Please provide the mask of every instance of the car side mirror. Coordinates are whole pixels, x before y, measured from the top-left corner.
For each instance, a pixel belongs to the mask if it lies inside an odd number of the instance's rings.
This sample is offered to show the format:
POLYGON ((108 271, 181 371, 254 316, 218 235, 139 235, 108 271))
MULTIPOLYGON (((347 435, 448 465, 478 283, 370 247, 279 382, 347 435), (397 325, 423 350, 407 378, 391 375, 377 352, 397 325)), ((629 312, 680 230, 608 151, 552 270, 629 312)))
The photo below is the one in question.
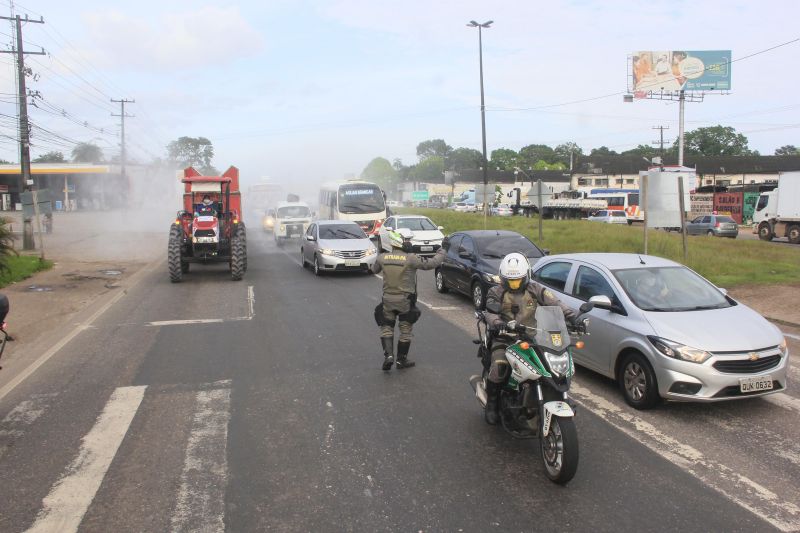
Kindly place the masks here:
POLYGON ((590 300, 589 302, 585 302, 580 306, 579 310, 581 314, 584 314, 589 312, 594 308, 595 304, 595 303, 590 300))
POLYGON ((443 231, 444 229, 444 227, 442 226, 437 226, 437 228, 439 231, 443 231))
POLYGON ((306 235, 306 240, 309 241, 316 241, 316 238, 312 235, 306 235))
POLYGON ((384 226, 384 228, 388 231, 393 231, 393 228, 390 226, 384 226))
POLYGON ((472 254, 462 247, 460 247, 458 253, 459 258, 470 259, 472 258, 472 254))
POLYGON ((605 295, 598 295, 590 298, 587 304, 590 303, 595 307, 608 310, 612 310, 613 305, 609 297, 605 295))
POLYGON ((548 249, 542 249, 542 251, 545 256, 550 255, 551 251, 548 249))

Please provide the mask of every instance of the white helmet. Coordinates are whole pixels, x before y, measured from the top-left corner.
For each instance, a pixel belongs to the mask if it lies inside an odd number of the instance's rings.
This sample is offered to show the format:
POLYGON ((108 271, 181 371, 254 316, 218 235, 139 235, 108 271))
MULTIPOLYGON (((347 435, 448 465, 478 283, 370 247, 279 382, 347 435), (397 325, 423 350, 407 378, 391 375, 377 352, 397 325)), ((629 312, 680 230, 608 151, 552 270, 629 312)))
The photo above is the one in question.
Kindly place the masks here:
POLYGON ((499 267, 499 274, 502 279, 505 286, 512 290, 518 290, 527 284, 527 280, 530 270, 530 264, 527 258, 521 253, 514 252, 505 256, 502 260, 499 267))
POLYGON ((389 232, 390 240, 392 246, 398 248, 403 248, 403 242, 412 240, 414 235, 412 230, 405 228, 400 228, 393 231, 389 232))

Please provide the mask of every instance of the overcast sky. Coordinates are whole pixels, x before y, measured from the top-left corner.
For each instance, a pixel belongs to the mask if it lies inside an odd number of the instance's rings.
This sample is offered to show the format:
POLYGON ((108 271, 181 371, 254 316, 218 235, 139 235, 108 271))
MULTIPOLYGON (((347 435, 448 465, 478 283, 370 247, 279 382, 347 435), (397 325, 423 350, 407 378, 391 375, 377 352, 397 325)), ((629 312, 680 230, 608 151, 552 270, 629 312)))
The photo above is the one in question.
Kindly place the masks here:
MULTIPOLYGON (((495 21, 483 34, 488 148, 518 148, 533 143, 577 142, 586 151, 604 144, 619 152, 658 139, 652 126, 668 125, 667 139, 677 136, 678 104, 653 101, 622 102, 627 83, 627 57, 635 50, 732 50, 732 94, 707 96, 703 103, 686 104, 687 129, 722 123, 748 135, 750 147, 769 155, 781 144, 800 145, 800 41, 749 58, 736 60, 800 37, 800 2, 793 0, 753 2, 749 0, 636 2, 608 0, 540 1, 316 1, 264 0, 248 2, 192 1, 27 0, 14 4, 18 13, 44 17, 45 24, 26 24, 23 30, 26 50, 45 49, 50 55, 25 58, 35 74, 28 86, 44 98, 32 111, 34 156, 54 149, 69 154, 74 141, 95 141, 111 155, 118 150, 118 108, 109 98, 134 98, 127 124, 130 156, 142 160, 164 155, 166 143, 180 136, 205 136, 214 143, 217 168, 238 165, 245 177, 314 182, 359 173, 373 157, 401 158, 405 164, 415 163, 417 142, 440 137, 455 147, 481 148, 477 30, 465 26, 469 20, 495 21), (588 102, 568 103, 608 95, 588 102)), ((14 56, 0 54, 0 157, 16 162, 14 56)), ((0 40, 10 44, 11 26, 1 20, 0 40)), ((9 1, 0 0, 0 11, 10 12, 9 1)))

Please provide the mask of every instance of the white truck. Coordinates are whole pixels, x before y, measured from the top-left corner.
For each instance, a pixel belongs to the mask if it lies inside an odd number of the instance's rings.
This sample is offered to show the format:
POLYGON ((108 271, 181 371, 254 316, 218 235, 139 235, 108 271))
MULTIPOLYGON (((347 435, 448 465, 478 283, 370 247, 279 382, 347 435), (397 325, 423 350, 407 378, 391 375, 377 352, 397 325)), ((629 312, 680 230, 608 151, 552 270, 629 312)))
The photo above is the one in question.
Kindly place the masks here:
POLYGON ((790 243, 800 244, 800 171, 780 173, 778 181, 778 187, 771 191, 762 193, 759 197, 754 215, 754 233, 757 233, 760 239, 769 241, 777 237, 787 237, 790 243))

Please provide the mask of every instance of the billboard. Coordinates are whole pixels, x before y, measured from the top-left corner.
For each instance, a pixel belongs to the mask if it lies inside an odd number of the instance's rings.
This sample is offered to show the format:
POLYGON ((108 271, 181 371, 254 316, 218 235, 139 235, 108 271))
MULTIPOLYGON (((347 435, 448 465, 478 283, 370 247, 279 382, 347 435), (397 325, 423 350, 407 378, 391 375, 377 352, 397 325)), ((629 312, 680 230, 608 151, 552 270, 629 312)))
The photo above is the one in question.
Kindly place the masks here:
POLYGON ((632 53, 632 72, 634 97, 644 97, 649 91, 694 91, 731 90, 731 50, 719 50, 717 51, 640 51, 632 53))

